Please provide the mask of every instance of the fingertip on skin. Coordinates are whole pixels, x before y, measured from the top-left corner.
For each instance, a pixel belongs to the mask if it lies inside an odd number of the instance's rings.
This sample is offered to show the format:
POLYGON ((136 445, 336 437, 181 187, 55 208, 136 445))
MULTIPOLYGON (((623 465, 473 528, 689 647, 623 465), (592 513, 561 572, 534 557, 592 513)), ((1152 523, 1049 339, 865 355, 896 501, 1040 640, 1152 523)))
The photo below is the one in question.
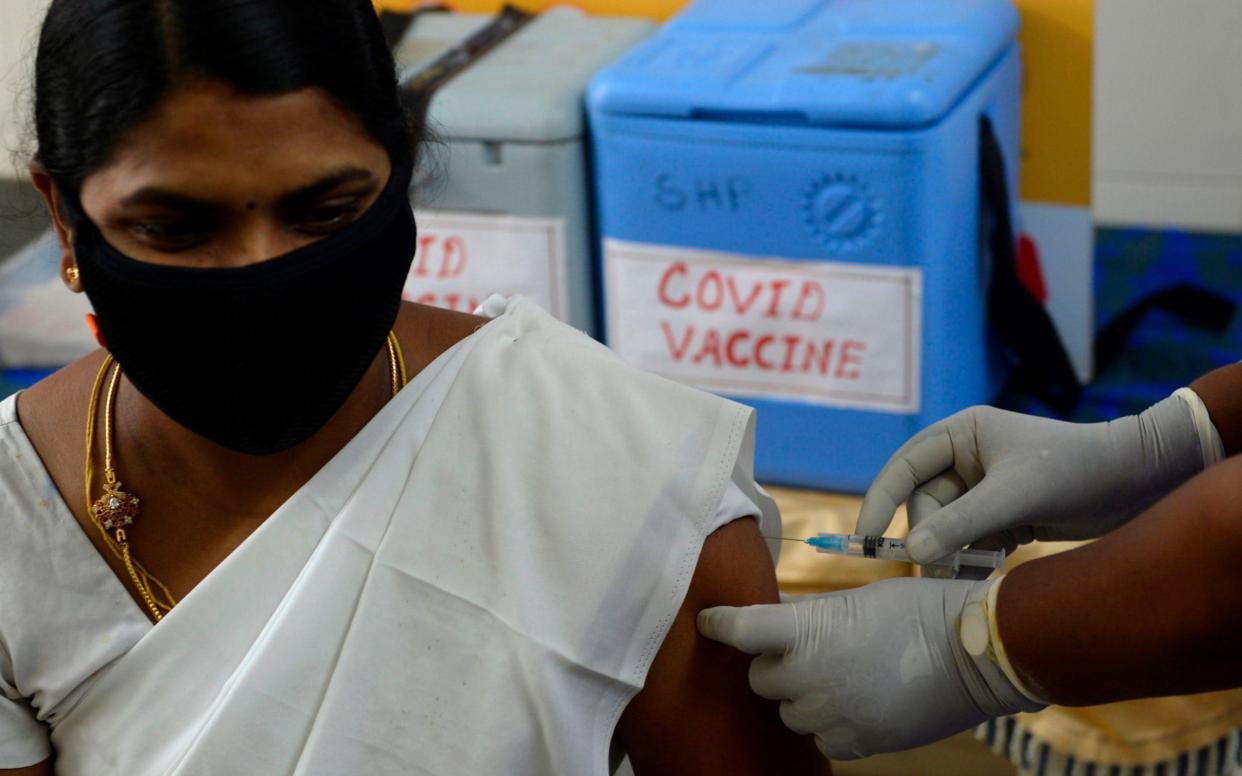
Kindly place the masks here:
POLYGON ((793 610, 794 605, 772 604, 738 607, 723 606, 709 608, 700 612, 697 621, 700 633, 706 637, 752 655, 765 654, 783 654, 797 637, 797 620, 793 610))
POLYGON ((748 652, 752 652, 746 643, 745 630, 742 621, 745 615, 745 607, 717 606, 701 610, 696 619, 696 624, 701 635, 707 638, 733 648, 748 652))
POLYGON ((727 644, 724 631, 725 623, 734 607, 719 606, 701 610, 697 616, 696 623, 700 634, 710 639, 727 644))

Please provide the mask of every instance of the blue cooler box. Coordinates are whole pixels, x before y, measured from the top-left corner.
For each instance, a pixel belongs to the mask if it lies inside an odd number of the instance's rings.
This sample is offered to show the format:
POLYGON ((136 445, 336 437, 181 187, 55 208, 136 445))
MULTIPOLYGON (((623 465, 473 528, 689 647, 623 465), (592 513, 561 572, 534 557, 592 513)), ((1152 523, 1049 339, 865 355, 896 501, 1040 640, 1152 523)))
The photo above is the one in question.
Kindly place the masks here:
POLYGON ((993 400, 1006 373, 987 328, 988 222, 980 206, 980 126, 986 116, 1003 152, 1011 203, 1016 193, 1020 67, 1017 13, 1006 0, 780 0, 700 0, 595 78, 589 91, 601 249, 606 341, 626 359, 645 369, 744 401, 758 409, 757 475, 766 482, 860 492, 866 488, 891 453, 921 428, 964 407, 993 400))

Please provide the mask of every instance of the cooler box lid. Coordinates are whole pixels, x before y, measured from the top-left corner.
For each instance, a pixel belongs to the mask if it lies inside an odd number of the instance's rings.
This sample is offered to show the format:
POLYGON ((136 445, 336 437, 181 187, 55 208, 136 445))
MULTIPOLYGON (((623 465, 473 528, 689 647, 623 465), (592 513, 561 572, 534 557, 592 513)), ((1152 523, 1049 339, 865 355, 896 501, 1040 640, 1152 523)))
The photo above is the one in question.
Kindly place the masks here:
MULTIPOLYGON (((656 28, 649 20, 595 17, 569 7, 556 7, 541 14, 435 92, 429 110, 432 128, 445 138, 496 141, 553 142, 581 137, 584 132, 582 96, 594 73, 656 28)), ((441 54, 488 24, 493 17, 487 15, 430 13, 420 16, 395 52, 402 82, 441 54)))
POLYGON ((1020 17, 1007 0, 699 0, 595 79, 590 98, 592 108, 602 113, 764 123, 846 127, 907 128, 931 125, 943 118, 1014 42, 1020 17))

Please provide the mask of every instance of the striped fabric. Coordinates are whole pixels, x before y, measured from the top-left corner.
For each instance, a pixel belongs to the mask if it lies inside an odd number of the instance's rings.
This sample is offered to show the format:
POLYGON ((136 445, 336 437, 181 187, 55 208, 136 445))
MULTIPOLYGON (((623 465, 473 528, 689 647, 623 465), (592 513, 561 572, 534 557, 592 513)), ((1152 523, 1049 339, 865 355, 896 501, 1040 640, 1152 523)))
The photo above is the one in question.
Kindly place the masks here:
POLYGON ((1214 743, 1160 762, 1145 764, 1120 764, 1085 761, 1054 751, 1048 743, 1040 740, 1016 718, 1008 717, 987 722, 976 729, 976 736, 996 754, 1005 757, 1017 767, 1020 776, 1242 776, 1242 729, 1237 729, 1221 737, 1214 743))

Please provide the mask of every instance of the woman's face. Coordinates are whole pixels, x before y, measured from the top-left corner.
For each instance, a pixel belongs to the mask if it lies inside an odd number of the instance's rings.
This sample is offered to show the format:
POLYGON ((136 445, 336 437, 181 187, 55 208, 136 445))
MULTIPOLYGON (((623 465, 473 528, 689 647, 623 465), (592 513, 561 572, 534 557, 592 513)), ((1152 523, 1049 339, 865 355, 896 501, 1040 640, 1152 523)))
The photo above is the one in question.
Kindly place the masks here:
POLYGON ((391 174, 389 156, 356 118, 317 88, 276 96, 247 96, 218 81, 204 81, 178 90, 165 100, 155 115, 128 131, 106 165, 86 178, 80 191, 83 208, 112 246, 135 259, 160 264, 199 267, 235 267, 275 258, 348 226, 373 203, 391 174))

